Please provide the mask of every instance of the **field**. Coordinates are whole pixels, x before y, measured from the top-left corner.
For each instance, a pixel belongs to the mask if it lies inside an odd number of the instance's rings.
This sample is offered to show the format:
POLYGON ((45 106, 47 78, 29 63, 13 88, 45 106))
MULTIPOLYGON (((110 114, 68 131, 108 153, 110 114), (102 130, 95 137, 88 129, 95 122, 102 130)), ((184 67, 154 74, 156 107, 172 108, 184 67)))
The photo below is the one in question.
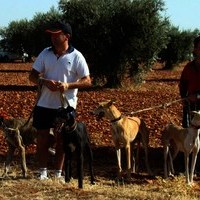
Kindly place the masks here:
MULTIPOLYGON (((27 149, 28 178, 24 180, 21 176, 19 156, 17 151, 11 168, 10 179, 2 179, 3 168, 7 147, 2 130, 0 133, 0 199, 4 200, 11 199, 23 200, 26 199, 54 199, 96 199, 136 199, 140 200, 145 199, 171 199, 175 200, 200 199, 200 177, 195 177, 193 187, 185 185, 183 155, 179 154, 175 161, 175 168, 177 175, 172 179, 163 179, 163 159, 162 148, 160 140, 161 132, 164 126, 171 121, 177 124, 181 125, 182 106, 180 97, 178 91, 178 82, 182 68, 182 65, 171 71, 163 71, 156 67, 146 74, 144 83, 140 85, 132 85, 127 81, 125 81, 122 89, 110 89, 96 88, 86 91, 79 91, 79 104, 77 110, 77 119, 86 123, 90 135, 94 157, 94 167, 96 179, 96 185, 90 185, 86 164, 85 169, 84 190, 77 189, 77 181, 76 177, 68 184, 63 183, 53 179, 42 181, 36 180, 37 166, 35 155, 35 145, 30 145, 27 149), (111 135, 109 122, 105 119, 98 121, 91 113, 97 106, 99 102, 104 101, 109 99, 114 99, 116 105, 123 114, 137 116, 143 118, 147 125, 150 131, 150 150, 149 154, 150 162, 150 166, 155 175, 154 177, 148 176, 144 165, 144 155, 143 150, 140 155, 140 170, 139 174, 132 174, 132 178, 130 182, 118 183, 115 181, 116 175, 116 157, 111 135)), ((26 64, 22 63, 0 63, 0 114, 9 117, 21 117, 28 118, 36 102, 37 89, 28 79, 28 75, 31 68, 31 63, 26 64)), ((49 168, 52 169, 54 158, 49 159, 49 168)))

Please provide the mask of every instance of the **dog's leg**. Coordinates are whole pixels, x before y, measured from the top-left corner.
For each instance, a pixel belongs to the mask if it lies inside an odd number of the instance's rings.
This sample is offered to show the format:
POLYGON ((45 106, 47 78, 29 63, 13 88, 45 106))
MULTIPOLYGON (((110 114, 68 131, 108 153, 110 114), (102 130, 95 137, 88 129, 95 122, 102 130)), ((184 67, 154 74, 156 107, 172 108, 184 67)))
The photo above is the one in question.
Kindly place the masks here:
POLYGON ((132 173, 136 173, 137 172, 138 174, 139 168, 139 151, 140 147, 138 146, 140 146, 140 142, 138 140, 136 150, 136 156, 135 158, 134 151, 134 144, 132 141, 131 146, 131 161, 132 173))
POLYGON ((116 149, 117 158, 118 166, 118 178, 121 178, 122 169, 121 166, 121 149, 119 148, 120 149, 116 149))
POLYGON ((65 171, 64 169, 65 173, 65 182, 70 182, 70 181, 72 174, 71 168, 72 162, 72 153, 69 147, 67 147, 67 149, 65 151, 64 167, 65 171))
POLYGON ((141 138, 145 154, 145 163, 148 174, 151 175, 153 174, 151 170, 149 165, 148 154, 148 139, 147 134, 148 136, 148 131, 146 126, 143 121, 142 125, 143 129, 142 127, 140 131, 141 135, 141 138))
POLYGON ((170 176, 173 176, 174 175, 174 171, 173 162, 174 159, 178 153, 178 149, 176 148, 175 147, 175 151, 172 157, 171 153, 169 145, 170 147, 170 144, 168 140, 166 142, 165 140, 164 147, 164 177, 166 178, 170 176))
POLYGON ((175 172, 174 168, 173 163, 174 158, 172 157, 170 149, 169 149, 168 153, 169 157, 167 161, 169 162, 167 162, 168 166, 168 175, 170 176, 174 176, 175 172))
POLYGON ((90 181, 92 182, 90 183, 94 185, 95 183, 94 173, 93 166, 93 155, 92 150, 90 146, 89 139, 88 142, 86 144, 86 150, 87 154, 89 157, 89 168, 91 179, 90 181))
POLYGON ((148 174, 151 175, 153 174, 150 168, 149 164, 148 155, 149 135, 149 131, 146 125, 142 119, 139 132, 141 135, 141 140, 144 148, 145 156, 145 163, 148 174))
POLYGON ((194 148, 193 151, 192 156, 192 160, 190 173, 190 177, 189 177, 191 185, 193 183, 193 179, 195 167, 198 153, 199 149, 198 148, 194 148))
POLYGON ((145 156, 145 162, 148 174, 151 175, 153 174, 151 170, 149 165, 148 154, 148 147, 146 146, 144 146, 145 156))
POLYGON ((186 178, 186 183, 189 184, 190 183, 189 176, 189 153, 185 152, 184 152, 185 166, 186 172, 186 176, 185 174, 186 178))
POLYGON ((168 144, 164 144, 164 148, 163 146, 164 152, 164 178, 167 178, 169 174, 168 169, 167 159, 168 157, 169 152, 169 148, 168 144))
POLYGON ((127 144, 125 148, 126 152, 127 166, 127 176, 129 180, 131 177, 131 158, 130 160, 131 156, 131 151, 130 144, 131 143, 127 144))
POLYGON ((20 152, 21 152, 21 165, 23 177, 25 178, 27 173, 26 158, 25 152, 25 148, 23 143, 22 138, 20 134, 20 132, 17 128, 16 135, 16 137, 20 152))
POLYGON ((83 156, 83 148, 81 147, 79 147, 77 153, 78 153, 77 158, 77 167, 78 181, 78 186, 79 188, 83 188, 83 159, 84 161, 83 156))
POLYGON ((170 168, 171 172, 170 170, 170 176, 174 176, 175 172, 173 162, 177 156, 179 152, 179 149, 175 143, 171 143, 172 148, 171 147, 171 150, 169 149, 169 153, 170 163, 170 168), (171 151, 172 149, 173 151, 173 153, 171 156, 171 151))
POLYGON ((3 177, 7 177, 8 176, 8 172, 10 167, 10 165, 13 159, 14 154, 16 147, 9 143, 8 144, 8 150, 6 158, 5 167, 4 172, 2 176, 3 177))

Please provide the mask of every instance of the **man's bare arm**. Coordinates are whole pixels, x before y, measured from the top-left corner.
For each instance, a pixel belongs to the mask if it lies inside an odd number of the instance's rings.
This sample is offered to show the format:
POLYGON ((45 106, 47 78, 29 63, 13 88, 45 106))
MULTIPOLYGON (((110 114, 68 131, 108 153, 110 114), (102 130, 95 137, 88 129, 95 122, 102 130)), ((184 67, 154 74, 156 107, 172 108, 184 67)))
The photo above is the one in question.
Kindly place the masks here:
POLYGON ((40 74, 37 70, 33 69, 32 70, 29 75, 29 80, 34 83, 37 84, 38 84, 38 79, 39 81, 40 74))

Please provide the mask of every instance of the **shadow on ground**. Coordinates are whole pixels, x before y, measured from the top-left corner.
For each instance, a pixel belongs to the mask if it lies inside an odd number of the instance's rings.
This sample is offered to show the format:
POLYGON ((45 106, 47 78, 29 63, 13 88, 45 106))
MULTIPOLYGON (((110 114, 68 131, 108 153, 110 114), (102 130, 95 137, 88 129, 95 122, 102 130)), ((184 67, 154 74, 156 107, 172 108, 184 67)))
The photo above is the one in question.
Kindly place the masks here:
MULTIPOLYGON (((117 162, 116 153, 114 147, 94 147, 93 150, 94 162, 93 164, 94 168, 95 176, 100 177, 111 180, 115 179, 117 175, 117 162)), ((132 176, 137 182, 137 180, 141 182, 142 179, 153 179, 157 176, 159 176, 163 177, 163 149, 161 148, 150 148, 149 151, 149 161, 151 169, 154 174, 154 176, 149 176, 147 173, 144 160, 144 152, 142 151, 140 152, 139 173, 137 174, 132 174, 132 176)), ((182 153, 179 153, 177 157, 174 161, 174 167, 176 172, 179 173, 183 173, 184 171, 184 158, 182 153)), ((34 174, 37 169, 36 155, 29 155, 31 154, 27 155, 27 166, 30 172, 34 174)), ((19 155, 15 155, 13 162, 13 165, 20 167, 20 160, 19 155)), ((126 168, 125 153, 124 149, 122 149, 122 166, 124 169, 126 168)), ((88 175, 88 173, 87 156, 85 155, 84 163, 84 167, 85 175, 88 175)), ((53 169, 54 159, 52 155, 49 160, 49 169, 53 169)), ((0 166, 3 168, 6 157, 2 155, 0 157, 0 166)), ((74 175, 75 178, 76 165, 75 160, 73 163, 74 175)))

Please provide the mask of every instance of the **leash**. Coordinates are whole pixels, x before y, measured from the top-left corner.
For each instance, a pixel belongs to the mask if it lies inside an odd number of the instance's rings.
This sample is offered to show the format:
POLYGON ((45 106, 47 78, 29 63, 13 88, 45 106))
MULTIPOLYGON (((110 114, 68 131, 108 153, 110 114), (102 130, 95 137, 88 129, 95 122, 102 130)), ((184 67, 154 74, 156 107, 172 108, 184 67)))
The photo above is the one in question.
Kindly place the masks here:
POLYGON ((60 92, 60 98, 62 107, 66 108, 66 107, 70 106, 69 102, 65 95, 63 94, 65 93, 60 92))
POLYGON ((169 106, 173 104, 181 101, 188 100, 189 97, 184 97, 186 98, 181 98, 170 102, 168 103, 161 104, 156 106, 154 106, 147 108, 136 111, 130 113, 131 115, 142 112, 152 110, 157 108, 161 108, 164 109, 169 106))
POLYGON ((34 109, 38 102, 41 95, 41 93, 42 85, 40 84, 39 83, 37 91, 37 95, 35 103, 35 105, 34 105, 32 110, 30 114, 28 119, 22 127, 24 127, 28 124, 31 119, 33 115, 34 109))

